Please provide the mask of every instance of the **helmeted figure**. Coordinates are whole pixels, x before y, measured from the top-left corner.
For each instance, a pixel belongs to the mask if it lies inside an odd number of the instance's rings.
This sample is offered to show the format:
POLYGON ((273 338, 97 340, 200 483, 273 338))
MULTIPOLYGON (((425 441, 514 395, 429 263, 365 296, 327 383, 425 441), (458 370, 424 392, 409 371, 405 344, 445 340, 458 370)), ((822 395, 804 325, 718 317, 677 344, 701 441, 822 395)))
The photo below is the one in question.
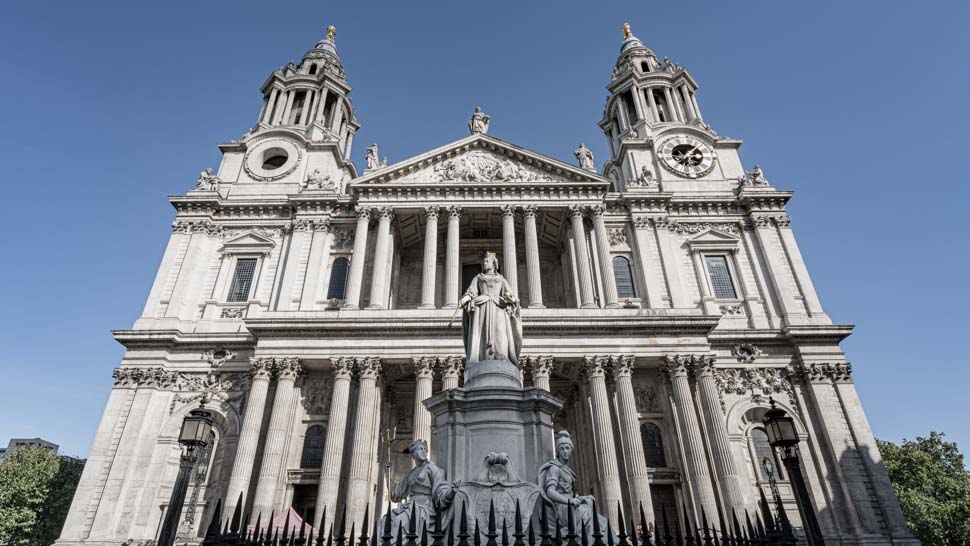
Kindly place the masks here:
POLYGON ((415 464, 401 482, 394 483, 391 488, 391 500, 395 502, 407 501, 391 511, 392 531, 395 537, 400 525, 408 526, 412 512, 416 512, 415 516, 418 530, 426 523, 429 530, 433 527, 434 515, 435 511, 445 511, 450 507, 460 482, 447 482, 445 471, 429 460, 427 441, 419 438, 413 441, 408 450, 415 464))
POLYGON ((569 432, 561 431, 556 434, 556 458, 540 466, 538 474, 538 483, 541 497, 547 505, 537 505, 533 515, 534 519, 541 518, 541 510, 547 510, 549 521, 549 533, 554 535, 557 525, 561 530, 563 535, 567 535, 568 511, 573 511, 574 531, 579 532, 585 526, 588 543, 592 543, 592 517, 599 518, 601 532, 607 533, 607 519, 603 516, 594 513, 593 496, 575 496, 577 476, 572 468, 567 465, 574 448, 569 432), (548 505, 552 505, 553 509, 550 513, 548 505))
POLYGON ((518 366, 518 356, 521 350, 522 330, 520 315, 520 302, 512 293, 509 283, 498 271, 498 260, 494 253, 488 251, 483 259, 483 272, 476 276, 458 303, 464 310, 462 322, 464 344, 466 355, 466 366, 471 367, 476 363, 488 360, 506 360, 518 366))

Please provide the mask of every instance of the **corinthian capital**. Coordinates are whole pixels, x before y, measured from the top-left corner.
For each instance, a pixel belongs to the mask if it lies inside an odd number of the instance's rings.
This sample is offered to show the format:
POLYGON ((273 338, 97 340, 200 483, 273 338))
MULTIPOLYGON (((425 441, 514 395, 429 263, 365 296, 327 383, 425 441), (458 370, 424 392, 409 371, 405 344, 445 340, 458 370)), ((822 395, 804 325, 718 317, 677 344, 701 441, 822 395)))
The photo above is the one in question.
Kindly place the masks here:
POLYGON ((510 217, 514 218, 517 207, 516 205, 506 204, 507 205, 502 205, 501 209, 502 211, 503 217, 510 217))
POLYGON ((674 354, 672 355, 664 355, 662 361, 661 369, 668 374, 671 378, 680 377, 687 377, 690 368, 693 362, 693 355, 674 354))
POLYGON ((540 378, 550 378, 554 365, 554 358, 551 356, 529 356, 526 360, 533 381, 540 378))
POLYGON ((588 356, 584 357, 583 369, 589 379, 594 379, 605 378, 606 372, 610 365, 610 357, 598 355, 596 356, 588 356))
POLYGON ((460 219, 462 212, 462 208, 457 206, 450 206, 448 209, 449 218, 453 218, 460 219))
POLYGON ((278 379, 296 380, 303 370, 300 359, 295 357, 284 357, 280 358, 276 358, 276 369, 278 379))
POLYGON ((253 357, 250 359, 251 365, 250 373, 253 380, 263 380, 268 381, 270 380, 275 369, 275 359, 264 357, 253 357))
POLYGON ((358 207, 355 211, 356 217, 357 215, 358 220, 365 219, 369 220, 371 217, 372 209, 369 207, 358 207))
POLYGON ((350 380, 355 366, 355 361, 354 357, 339 357, 331 360, 332 367, 334 376, 336 380, 350 380))
POLYGON ((714 368, 716 359, 714 355, 692 355, 691 366, 696 376, 701 377, 713 376, 714 368))
POLYGON ((356 359, 356 367, 357 367, 360 379, 371 379, 376 380, 381 370, 381 362, 379 358, 375 357, 364 357, 356 359))
POLYGON ((813 382, 852 383, 851 375, 852 371, 852 367, 850 363, 812 363, 798 365, 798 373, 806 380, 813 382))
POLYGON ((631 355, 622 355, 624 356, 614 357, 612 364, 612 369, 614 380, 617 380, 627 378, 631 378, 635 367, 635 357, 631 355))
POLYGON ((586 206, 582 205, 569 205, 569 212, 570 216, 574 218, 578 216, 578 217, 582 218, 584 215, 586 210, 586 206))
POLYGON ((534 205, 527 205, 522 207, 523 211, 523 216, 526 218, 535 217, 538 211, 538 207, 534 205))
POLYGON ((438 364, 442 371, 442 376, 445 378, 456 378, 460 377, 464 369, 464 358, 460 356, 449 356, 438 360, 438 364))
POLYGON ((433 219, 437 220, 440 212, 440 208, 436 206, 429 206, 424 208, 426 219, 433 219))
POLYGON ((413 357, 412 361, 415 371, 416 378, 433 378, 434 370, 436 366, 437 360, 435 357, 413 357))

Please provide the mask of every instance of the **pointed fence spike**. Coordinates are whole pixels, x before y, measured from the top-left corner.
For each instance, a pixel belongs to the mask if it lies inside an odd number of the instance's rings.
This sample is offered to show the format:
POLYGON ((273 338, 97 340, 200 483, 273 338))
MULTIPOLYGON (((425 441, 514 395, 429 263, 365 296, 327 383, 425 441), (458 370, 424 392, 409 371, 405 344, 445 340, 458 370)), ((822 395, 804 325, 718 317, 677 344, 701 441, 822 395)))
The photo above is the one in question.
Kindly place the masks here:
POLYGON ((323 546, 323 536, 325 533, 327 518, 327 506, 324 506, 321 517, 321 521, 319 529, 317 529, 317 537, 315 546, 323 546))
POLYGON ((528 531, 527 542, 529 546, 536 546, 535 537, 535 533, 534 526, 532 521, 530 521, 528 527, 528 531))
POLYGON ((584 520, 580 527, 580 542, 582 546, 589 546, 587 535, 587 530, 588 522, 584 520))
MULTIPOLYGON (((602 531, 598 517, 598 513, 596 507, 596 502, 594 498, 592 501, 592 530, 593 546, 603 546, 602 535, 602 531)), ((584 540, 586 539, 584 531, 584 540)))
POLYGON ((219 526, 221 522, 222 506, 222 500, 218 499, 215 510, 205 535, 205 542, 210 542, 210 540, 215 540, 219 534, 219 526))
POLYGON ((503 518, 502 523, 502 527, 501 542, 502 546, 510 546, 507 525, 507 520, 503 518))
MULTIPOLYGON (((612 524, 608 519, 607 522, 607 546, 614 546, 612 524)), ((593 517, 598 517, 595 513, 593 517)))
POLYGON ((473 542, 475 546, 481 546, 481 542, 480 523, 479 519, 476 516, 475 521, 474 537, 473 542))
POLYGON ((421 546, 428 546, 427 535, 428 537, 427 524, 427 520, 422 523, 422 529, 421 538, 420 542, 421 546))
POLYGON ((368 536, 367 531, 369 527, 369 510, 370 506, 368 501, 368 503, 365 507, 365 511, 362 525, 358 542, 359 542, 360 546, 368 546, 368 536))
POLYGON ((232 519, 230 526, 230 532, 234 533, 238 533, 240 526, 240 518, 242 517, 243 501, 243 494, 244 493, 240 492, 236 506, 233 512, 232 519))
POLYGON ((395 543, 395 546, 400 546, 404 543, 402 543, 403 537, 402 539, 403 529, 403 524, 397 526, 397 534, 395 543))

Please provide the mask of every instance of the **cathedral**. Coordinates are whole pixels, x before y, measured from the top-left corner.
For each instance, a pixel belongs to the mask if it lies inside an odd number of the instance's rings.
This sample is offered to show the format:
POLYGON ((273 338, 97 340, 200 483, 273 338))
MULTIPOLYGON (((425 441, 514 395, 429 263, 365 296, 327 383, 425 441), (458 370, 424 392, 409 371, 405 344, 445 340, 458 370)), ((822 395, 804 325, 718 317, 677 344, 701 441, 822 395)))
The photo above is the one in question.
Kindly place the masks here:
POLYGON ((247 514, 298 514, 319 528, 323 516, 344 510, 356 526, 390 502, 390 489, 414 464, 406 450, 414 438, 428 440, 432 459, 443 466, 448 457, 425 400, 465 384, 465 359, 458 305, 490 251, 521 308, 521 381, 563 402, 551 425, 572 435, 579 494, 593 494, 612 523, 642 506, 649 520, 664 514, 682 533, 687 518, 756 511, 759 499, 777 494, 797 532, 803 528, 792 482, 769 443, 763 420, 772 402, 795 419, 802 473, 826 544, 918 544, 908 530, 839 345, 853 327, 833 323, 823 308, 795 238, 786 206, 793 192, 776 187, 757 164, 746 170, 739 157, 740 140, 721 136, 702 118, 697 81, 687 69, 655 54, 625 26, 600 125, 611 154, 598 169, 587 146, 578 143, 568 163, 493 137, 491 116, 477 107, 470 115, 467 137, 389 165, 374 144, 366 149, 363 173, 351 161, 359 124, 332 28, 298 61, 272 72, 261 86, 263 101, 254 127, 239 139, 220 144, 221 164, 200 174, 194 188, 169 199, 176 210, 171 234, 142 313, 131 328, 112 332, 125 351, 58 545, 109 545, 157 538, 180 465, 179 429, 185 416, 204 402, 215 423, 190 477, 177 535, 197 544, 221 499, 227 514, 241 496, 247 514))

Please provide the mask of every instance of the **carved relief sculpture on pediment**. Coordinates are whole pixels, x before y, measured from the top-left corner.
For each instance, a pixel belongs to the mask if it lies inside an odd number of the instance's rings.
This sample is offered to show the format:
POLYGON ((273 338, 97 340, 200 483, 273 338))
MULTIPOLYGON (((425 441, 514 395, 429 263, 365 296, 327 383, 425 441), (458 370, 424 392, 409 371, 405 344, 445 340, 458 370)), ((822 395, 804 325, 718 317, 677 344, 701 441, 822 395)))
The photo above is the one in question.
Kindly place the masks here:
POLYGON ((400 183, 519 183, 552 182, 563 180, 552 176, 543 170, 520 163, 509 158, 489 151, 475 149, 438 163, 431 168, 415 171, 395 180, 400 183))

